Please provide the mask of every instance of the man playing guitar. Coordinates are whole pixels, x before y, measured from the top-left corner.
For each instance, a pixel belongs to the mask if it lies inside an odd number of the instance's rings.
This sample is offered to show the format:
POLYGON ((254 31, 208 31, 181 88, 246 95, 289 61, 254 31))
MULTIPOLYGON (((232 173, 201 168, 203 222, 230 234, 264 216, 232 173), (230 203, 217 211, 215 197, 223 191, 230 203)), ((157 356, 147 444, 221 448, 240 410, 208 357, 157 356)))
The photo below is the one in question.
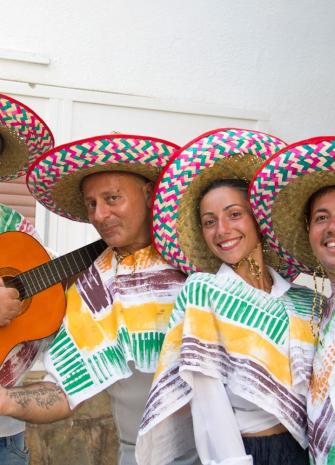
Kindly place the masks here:
MULTIPOLYGON (((43 120, 30 108, 18 101, 0 93, 0 181, 8 181, 17 177, 25 175, 29 164, 47 150, 51 149, 54 145, 54 139, 50 130, 43 120)), ((24 441, 25 423, 10 417, 0 416, 0 463, 8 465, 28 465, 29 453, 24 441)), ((6 381, 6 385, 16 385, 41 353, 47 346, 49 341, 45 339, 40 341, 19 344, 8 356, 0 368, 1 379, 6 381)), ((13 288, 6 288, 0 277, 0 329, 6 327, 21 311, 21 304, 18 291, 13 288)), ((7 231, 21 231, 33 236, 37 236, 32 224, 16 211, 4 205, 0 205, 0 234, 7 231)))

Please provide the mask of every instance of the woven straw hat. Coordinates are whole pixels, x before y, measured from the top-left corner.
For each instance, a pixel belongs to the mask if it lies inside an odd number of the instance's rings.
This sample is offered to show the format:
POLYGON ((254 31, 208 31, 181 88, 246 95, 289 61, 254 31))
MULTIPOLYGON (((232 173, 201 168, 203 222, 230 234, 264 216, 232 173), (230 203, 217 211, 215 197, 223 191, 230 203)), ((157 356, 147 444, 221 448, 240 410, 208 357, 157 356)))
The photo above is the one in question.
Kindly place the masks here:
MULTIPOLYGON (((230 178, 238 178, 250 181, 256 170, 264 161, 286 145, 283 141, 273 136, 256 131, 232 128, 211 130, 195 139, 181 149, 175 156, 161 175, 155 194, 153 210, 153 237, 155 246, 167 262, 187 273, 194 271, 201 271, 216 272, 221 264, 220 260, 209 250, 203 238, 198 216, 198 207, 200 194, 208 184, 217 179, 230 178)), ((272 253, 266 261, 288 277, 294 272, 285 265, 282 269, 276 254, 272 253)))
POLYGON ((27 174, 27 184, 32 195, 43 205, 48 209, 57 214, 76 221, 88 222, 86 211, 80 190, 80 186, 83 178, 91 174, 109 171, 122 171, 140 175, 152 181, 156 181, 161 170, 167 164, 172 154, 180 147, 173 143, 152 137, 121 134, 113 134, 93 137, 73 142, 54 148, 43 155, 32 164, 27 174))
POLYGON ((18 101, 6 95, 0 94, 0 181, 6 181, 26 174, 29 164, 33 162, 36 158, 54 146, 54 139, 50 129, 46 124, 35 112, 25 105, 18 101))
POLYGON ((274 250, 290 264, 302 272, 313 273, 318 264, 310 246, 306 227, 305 212, 305 205, 312 194, 323 187, 335 185, 335 136, 328 137, 317 137, 297 142, 286 147, 269 159, 256 174, 250 188, 250 201, 261 230, 274 250))

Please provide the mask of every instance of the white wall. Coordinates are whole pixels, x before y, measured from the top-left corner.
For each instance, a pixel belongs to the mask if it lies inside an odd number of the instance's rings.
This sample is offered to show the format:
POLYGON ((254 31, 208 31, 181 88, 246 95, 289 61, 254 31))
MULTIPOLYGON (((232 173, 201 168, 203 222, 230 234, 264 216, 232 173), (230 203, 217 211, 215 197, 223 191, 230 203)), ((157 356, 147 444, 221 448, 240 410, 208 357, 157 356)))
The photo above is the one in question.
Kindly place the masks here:
POLYGON ((270 115, 269 130, 289 141, 318 134, 334 133, 335 109, 333 103, 335 91, 334 62, 335 29, 334 22, 335 4, 333 0, 101 0, 35 0, 31 2, 20 0, 1 0, 1 48, 38 53, 50 57, 50 65, 24 64, 0 59, 0 75, 2 79, 55 85, 162 98, 175 102, 184 101, 211 103, 242 109, 262 111, 270 115))
MULTIPOLYGON (((109 130, 130 130, 169 138, 181 144, 190 137, 227 121, 237 126, 252 127, 272 132, 289 142, 314 135, 335 134, 335 66, 334 57, 335 35, 335 0, 101 0, 97 1, 87 0, 1 0, 0 56, 0 90, 22 98, 45 117, 54 131, 57 143, 109 130), (14 57, 19 51, 50 58, 50 65, 4 60, 9 51, 14 57), (104 107, 104 100, 113 107, 114 117, 110 118, 110 108, 104 107), (94 97, 87 100, 87 91, 97 91, 94 97), (105 113, 109 120, 101 122, 105 113), (175 121, 175 109, 180 119, 175 121), (118 106, 118 97, 123 104, 118 106), (162 100, 164 111, 160 111, 162 100)), ((48 243, 60 252, 72 249, 74 237, 84 243, 93 233, 89 230, 77 235, 80 227, 52 215, 46 218, 52 226, 48 243)), ((38 224, 46 223, 41 216, 38 224)))
MULTIPOLYGON (((37 84, 32 88, 26 83, 0 79, 0 91, 15 97, 20 101, 27 104, 46 120, 52 129, 58 144, 99 134, 107 134, 116 129, 123 133, 152 135, 170 140, 180 144, 195 137, 200 133, 215 127, 243 127, 263 130, 267 129, 266 114, 222 108, 216 105, 208 105, 191 103, 180 105, 157 99, 135 97, 103 92, 77 90, 73 88, 37 84)), ((35 225, 45 245, 60 254, 70 251, 95 239, 98 235, 92 226, 82 223, 70 221, 48 211, 37 203, 35 225)))

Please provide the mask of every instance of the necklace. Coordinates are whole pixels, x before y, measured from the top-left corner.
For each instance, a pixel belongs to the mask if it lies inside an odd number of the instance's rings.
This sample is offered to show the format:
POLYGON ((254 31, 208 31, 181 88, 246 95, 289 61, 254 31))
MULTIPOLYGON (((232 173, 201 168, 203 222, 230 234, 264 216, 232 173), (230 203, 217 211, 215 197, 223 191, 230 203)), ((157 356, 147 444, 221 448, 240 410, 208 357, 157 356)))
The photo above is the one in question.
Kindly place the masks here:
MULTIPOLYGON (((234 271, 237 272, 240 267, 243 263, 247 263, 248 265, 249 271, 252 277, 253 276, 259 283, 261 279, 263 274, 263 273, 259 264, 256 259, 251 256, 254 251, 258 249, 261 245, 259 242, 256 247, 252 250, 248 256, 243 258, 237 263, 231 266, 234 271)), ((271 275, 269 275, 270 279, 270 284, 266 286, 264 282, 264 291, 269 293, 271 291, 273 284, 273 280, 271 275)))
POLYGON ((325 278, 326 276, 323 268, 320 264, 316 269, 313 274, 314 287, 314 291, 312 307, 310 323, 312 333, 317 344, 319 342, 320 330, 320 324, 321 324, 325 295, 324 297, 324 292, 325 278), (318 272, 322 275, 321 291, 321 295, 319 295, 317 281, 316 277, 318 272))
POLYGON ((235 272, 238 271, 238 270, 243 263, 247 263, 248 265, 250 274, 254 277, 259 281, 262 275, 262 271, 260 266, 258 262, 251 256, 254 251, 258 249, 261 245, 259 242, 256 247, 252 250, 248 256, 243 258, 238 262, 236 264, 232 265, 231 266, 235 272))
MULTIPOLYGON (((125 258, 126 258, 132 255, 132 253, 130 252, 120 252, 116 249, 118 248, 113 248, 114 255, 116 260, 116 264, 115 275, 119 274, 118 273, 119 266, 125 258)), ((133 268, 132 273, 134 273, 136 269, 136 261, 134 256, 133 261, 133 268)))

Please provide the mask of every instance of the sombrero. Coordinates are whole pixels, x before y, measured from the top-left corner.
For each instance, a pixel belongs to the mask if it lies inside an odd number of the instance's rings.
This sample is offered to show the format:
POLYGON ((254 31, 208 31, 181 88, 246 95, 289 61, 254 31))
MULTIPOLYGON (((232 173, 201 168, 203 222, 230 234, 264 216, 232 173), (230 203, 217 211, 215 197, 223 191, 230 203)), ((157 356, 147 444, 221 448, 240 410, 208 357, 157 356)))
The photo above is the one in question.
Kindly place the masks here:
POLYGON ((173 153, 180 147, 176 144, 158 138, 134 135, 120 134, 98 136, 71 142, 48 151, 34 162, 29 169, 27 177, 27 184, 30 191, 37 200, 48 209, 57 214, 76 221, 88 222, 86 211, 80 190, 81 181, 87 176, 94 173, 109 171, 122 171, 141 175, 151 181, 156 181, 161 170, 167 163, 173 153))
POLYGON ((54 146, 54 139, 50 129, 42 119, 32 110, 27 106, 20 102, 4 94, 0 94, 0 181, 6 181, 26 174, 29 164, 33 162, 37 157, 54 146))
POLYGON ((335 185, 335 136, 316 137, 294 143, 286 147, 265 162, 256 174, 250 188, 250 201, 261 230, 274 250, 290 264, 302 272, 311 273, 316 269, 317 263, 309 243, 305 217, 305 206, 310 196, 323 187, 335 185))
MULTIPOLYGON (((216 272, 221 263, 209 250, 202 236, 197 210, 200 194, 209 183, 217 179, 230 178, 238 178, 250 181, 258 167, 268 158, 287 145, 276 137, 258 131, 232 128, 215 129, 206 133, 193 140, 181 149, 172 159, 161 175, 155 191, 153 210, 153 238, 154 244, 157 249, 169 263, 187 273, 194 271, 216 272)), ((267 262, 280 271, 288 278, 292 272, 285 263, 283 270, 276 254, 272 253, 267 262)))

